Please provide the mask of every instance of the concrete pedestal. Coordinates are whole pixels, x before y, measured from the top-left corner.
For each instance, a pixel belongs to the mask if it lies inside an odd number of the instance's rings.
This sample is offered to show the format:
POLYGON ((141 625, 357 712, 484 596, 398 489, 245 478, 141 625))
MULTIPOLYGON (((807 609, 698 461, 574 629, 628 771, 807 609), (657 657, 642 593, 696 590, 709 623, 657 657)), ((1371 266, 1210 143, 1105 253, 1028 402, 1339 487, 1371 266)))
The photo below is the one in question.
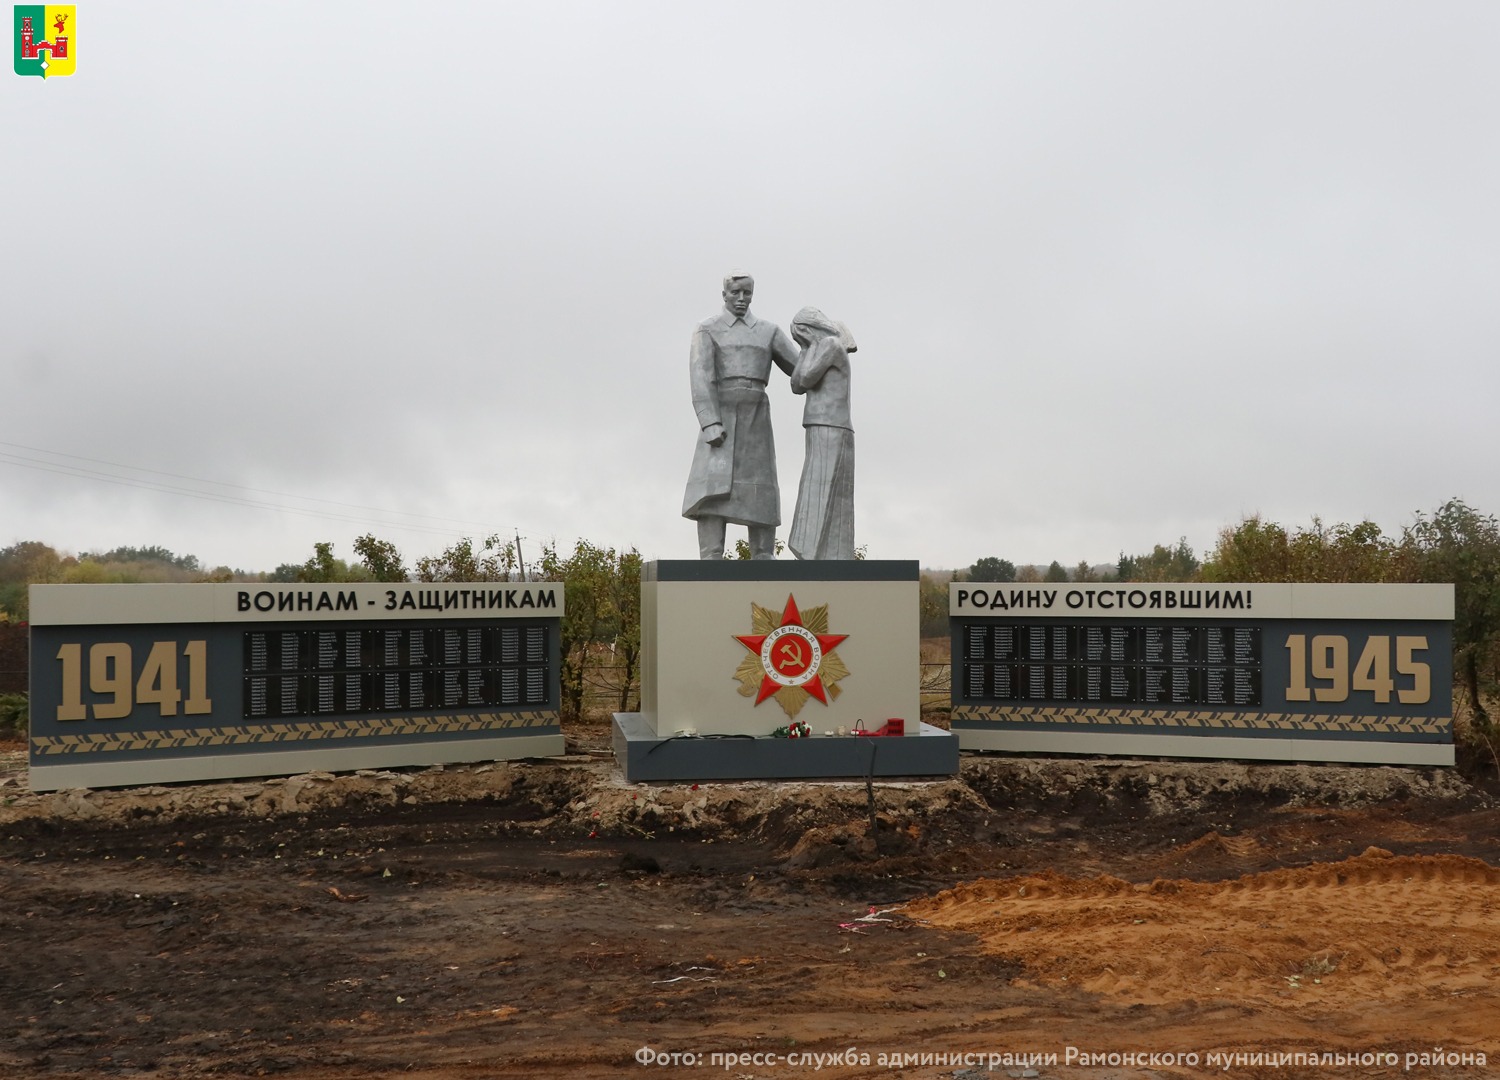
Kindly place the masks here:
POLYGON ((948 775, 957 770, 957 739, 948 733, 920 725, 919 569, 916 561, 678 561, 649 562, 642 571, 642 712, 615 717, 616 748, 628 779, 660 780, 842 777, 866 776, 873 744, 876 775, 948 775), (894 717, 904 721, 904 736, 838 737, 838 728, 878 730, 894 717), (812 739, 774 739, 773 733, 797 721, 809 725, 812 739))

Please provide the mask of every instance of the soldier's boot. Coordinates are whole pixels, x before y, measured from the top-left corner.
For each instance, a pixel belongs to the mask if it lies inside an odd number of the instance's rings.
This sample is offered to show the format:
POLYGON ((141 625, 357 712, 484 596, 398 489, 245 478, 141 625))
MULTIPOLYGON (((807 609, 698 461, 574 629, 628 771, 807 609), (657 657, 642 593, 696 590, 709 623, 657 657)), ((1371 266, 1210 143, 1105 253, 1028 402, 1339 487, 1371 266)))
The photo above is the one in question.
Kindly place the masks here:
POLYGON ((724 556, 726 529, 725 519, 718 517, 704 517, 697 520, 698 541, 701 560, 722 560, 724 556))
POLYGON ((775 526, 760 526, 750 525, 748 529, 751 554, 752 560, 773 560, 775 556, 774 548, 775 536, 775 526))

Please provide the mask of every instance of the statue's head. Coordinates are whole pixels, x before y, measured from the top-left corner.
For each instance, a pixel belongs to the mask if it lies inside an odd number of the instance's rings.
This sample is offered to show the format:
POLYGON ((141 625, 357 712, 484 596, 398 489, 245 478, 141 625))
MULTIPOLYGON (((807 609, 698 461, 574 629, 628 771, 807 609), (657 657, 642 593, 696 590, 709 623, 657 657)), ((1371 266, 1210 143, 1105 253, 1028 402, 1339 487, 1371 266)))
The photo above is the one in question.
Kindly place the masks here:
POLYGON ((726 308, 738 317, 742 317, 748 313, 754 290, 754 280, 749 274, 738 271, 731 271, 723 280, 722 295, 726 308))
POLYGON ((794 317, 791 324, 791 336, 800 345, 805 347, 820 339, 827 337, 837 337, 846 351, 851 353, 857 351, 857 345, 847 327, 827 316, 818 309, 811 307, 804 307, 794 317))

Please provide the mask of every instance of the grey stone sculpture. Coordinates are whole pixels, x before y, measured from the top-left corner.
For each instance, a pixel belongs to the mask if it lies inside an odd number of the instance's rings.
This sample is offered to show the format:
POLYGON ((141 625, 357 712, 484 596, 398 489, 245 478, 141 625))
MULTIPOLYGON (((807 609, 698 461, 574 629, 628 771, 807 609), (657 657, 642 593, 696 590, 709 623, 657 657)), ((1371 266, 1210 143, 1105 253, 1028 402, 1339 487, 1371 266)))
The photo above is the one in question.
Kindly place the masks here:
POLYGON ((853 560, 855 556, 853 496, 855 451, 850 411, 850 380, 849 355, 858 348, 847 327, 809 306, 798 312, 791 324, 792 337, 803 349, 790 378, 793 393, 807 395, 804 409, 805 457, 788 545, 799 559, 853 560))
POLYGON ((691 395, 700 428, 681 514, 697 521, 700 559, 723 558, 727 522, 747 525, 752 559, 774 559, 775 527, 780 524, 780 500, 771 417, 765 388, 773 363, 790 375, 798 362, 798 351, 782 329, 749 313, 755 283, 748 273, 732 272, 723 281, 724 312, 699 324, 693 335, 689 360, 691 395))

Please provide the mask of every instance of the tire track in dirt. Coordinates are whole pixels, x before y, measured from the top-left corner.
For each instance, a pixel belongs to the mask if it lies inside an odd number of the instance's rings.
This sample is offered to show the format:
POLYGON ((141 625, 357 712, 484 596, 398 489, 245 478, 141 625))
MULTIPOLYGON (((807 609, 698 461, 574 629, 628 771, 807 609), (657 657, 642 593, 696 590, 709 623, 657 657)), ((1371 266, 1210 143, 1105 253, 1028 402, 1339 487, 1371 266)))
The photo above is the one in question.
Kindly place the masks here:
POLYGON ((1164 872, 1191 873, 1198 877, 1217 876, 1233 873, 1246 874, 1271 861, 1272 853, 1254 836, 1246 834, 1225 835, 1215 831, 1208 833, 1196 840, 1176 847, 1153 861, 1151 865, 1164 872))
MULTIPOLYGON (((1077 879, 1049 873, 968 883, 909 905, 905 913, 930 925, 974 934, 982 950, 1022 966, 1022 978, 1051 989, 1080 988, 1124 1004, 1158 1005, 1194 1001, 1230 1001, 1278 1010, 1344 1009, 1367 1005, 1412 1007, 1433 999, 1475 995, 1475 1033, 1500 1031, 1500 1010, 1489 993, 1500 974, 1500 942, 1493 930, 1500 899, 1500 871, 1479 860, 1456 856, 1393 856, 1373 848, 1357 858, 1212 882, 1161 879, 1137 885, 1112 877, 1077 879)), ((1220 845, 1230 858, 1250 855, 1250 844, 1220 845)))

